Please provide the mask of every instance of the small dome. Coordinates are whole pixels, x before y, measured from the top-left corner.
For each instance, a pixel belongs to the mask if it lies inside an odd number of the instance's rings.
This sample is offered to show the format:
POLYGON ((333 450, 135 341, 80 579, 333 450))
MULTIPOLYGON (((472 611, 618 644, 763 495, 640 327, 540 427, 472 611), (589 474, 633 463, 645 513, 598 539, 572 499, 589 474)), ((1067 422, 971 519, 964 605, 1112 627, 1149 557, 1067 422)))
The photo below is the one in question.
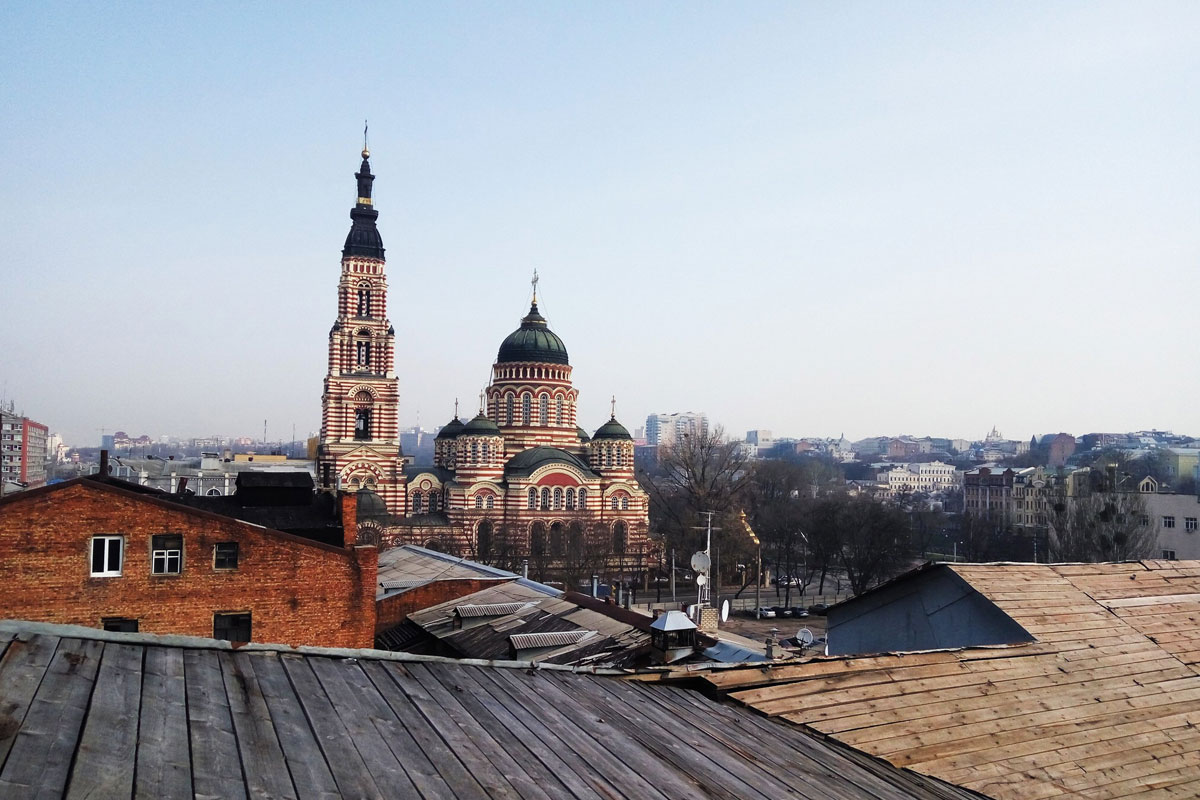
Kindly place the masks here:
POLYGON ((582 443, 587 443, 591 438, 585 429, 580 426, 577 426, 577 433, 579 438, 582 443))
POLYGON ((440 440, 457 438, 461 434, 465 427, 461 421, 456 416, 452 421, 443 427, 441 429, 435 438, 440 440))
POLYGON ((356 497, 356 515, 358 519, 373 517, 384 516, 388 514, 386 504, 377 492, 367 489, 361 489, 355 493, 356 497))
POLYGON ((491 420, 481 413, 480 413, 465 426, 462 431, 462 435, 500 435, 500 431, 497 425, 491 420))
POLYGON ((614 418, 612 418, 598 429, 592 437, 592 440, 607 439, 633 440, 627 429, 614 418))
POLYGON ((569 364, 566 346, 561 339, 548 328, 547 320, 539 314, 536 302, 534 302, 528 315, 522 319, 521 326, 504 340, 499 349, 497 363, 529 362, 569 364))

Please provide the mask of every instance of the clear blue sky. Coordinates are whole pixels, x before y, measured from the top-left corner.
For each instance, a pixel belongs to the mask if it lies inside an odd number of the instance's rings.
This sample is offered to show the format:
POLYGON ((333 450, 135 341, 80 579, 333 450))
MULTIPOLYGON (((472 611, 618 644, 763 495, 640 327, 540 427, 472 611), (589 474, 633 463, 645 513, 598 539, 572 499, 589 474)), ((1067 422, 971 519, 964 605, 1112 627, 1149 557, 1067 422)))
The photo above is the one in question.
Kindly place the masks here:
POLYGON ((0 9, 0 254, 0 391, 74 443, 94 443, 101 427, 139 433, 260 435, 266 417, 272 438, 317 430, 325 351, 364 118, 370 118, 377 204, 388 260, 404 423, 443 424, 457 395, 470 411, 501 342, 527 308, 529 273, 541 272, 542 309, 569 347, 586 428, 604 422, 611 394, 630 429, 651 412, 702 410, 734 432, 763 427, 782 435, 932 434, 978 438, 995 424, 1007 435, 1157 427, 1200 433, 1197 300, 1200 278, 1200 3, 550 3, 218 4, 5 3, 0 9))

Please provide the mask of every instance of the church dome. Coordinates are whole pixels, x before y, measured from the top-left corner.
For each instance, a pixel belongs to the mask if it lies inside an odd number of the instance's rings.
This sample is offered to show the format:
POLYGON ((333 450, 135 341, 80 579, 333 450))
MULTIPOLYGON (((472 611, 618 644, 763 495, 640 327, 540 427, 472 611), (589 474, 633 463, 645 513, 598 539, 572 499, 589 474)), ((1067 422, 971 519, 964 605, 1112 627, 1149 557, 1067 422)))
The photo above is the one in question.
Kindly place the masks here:
POLYGON ((456 417, 441 429, 435 438, 440 440, 457 438, 463 431, 466 426, 456 417))
POLYGON ((581 443, 587 443, 591 438, 585 429, 581 426, 577 426, 577 433, 581 443))
POLYGON ((361 489, 355 493, 356 501, 356 518, 361 519, 373 517, 386 516, 388 513, 385 501, 374 491, 367 489, 361 489))
POLYGON ((632 438, 627 429, 614 418, 612 418, 598 429, 592 437, 593 440, 608 439, 631 440, 632 438))
POLYGON ((548 328, 547 320, 540 315, 535 299, 528 315, 522 319, 521 326, 504 340, 499 349, 497 363, 529 362, 569 364, 566 346, 561 339, 548 328))
POLYGON ((500 431, 497 425, 491 420, 481 413, 464 426, 462 431, 462 435, 500 435, 500 431))

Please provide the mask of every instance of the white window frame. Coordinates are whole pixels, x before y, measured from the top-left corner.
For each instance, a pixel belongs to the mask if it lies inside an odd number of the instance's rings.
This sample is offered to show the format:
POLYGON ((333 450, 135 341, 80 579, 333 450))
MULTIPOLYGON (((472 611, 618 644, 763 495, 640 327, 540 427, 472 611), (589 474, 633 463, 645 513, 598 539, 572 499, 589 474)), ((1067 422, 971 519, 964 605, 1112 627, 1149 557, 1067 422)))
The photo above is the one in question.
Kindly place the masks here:
POLYGON ((1194 517, 1185 517, 1185 532, 1196 532, 1198 525, 1198 518, 1194 517))
POLYGON ((171 548, 163 548, 155 549, 153 545, 154 535, 151 539, 151 575, 178 575, 182 573, 183 561, 183 536, 178 534, 158 534, 157 536, 178 536, 180 541, 179 549, 171 548), (176 569, 169 569, 173 558, 175 561, 176 569), (160 560, 162 561, 163 569, 158 568, 160 560))
POLYGON ((119 535, 99 535, 91 537, 88 554, 89 573, 91 577, 120 577, 122 573, 124 560, 124 537, 119 535), (105 569, 96 572, 92 567, 97 542, 104 542, 103 548, 104 550, 103 561, 105 569), (108 568, 110 561, 110 548, 115 541, 118 551, 117 559, 118 565, 115 571, 108 568))

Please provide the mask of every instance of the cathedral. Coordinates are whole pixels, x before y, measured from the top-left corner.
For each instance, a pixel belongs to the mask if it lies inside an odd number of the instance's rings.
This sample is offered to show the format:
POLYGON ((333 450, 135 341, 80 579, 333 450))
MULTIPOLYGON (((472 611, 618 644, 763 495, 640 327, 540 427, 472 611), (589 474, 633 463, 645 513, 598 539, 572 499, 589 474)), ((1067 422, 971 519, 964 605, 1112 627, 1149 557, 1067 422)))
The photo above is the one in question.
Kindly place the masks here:
POLYGON ((643 575, 661 556, 648 534, 648 497, 634 478, 634 443, 627 429, 613 415, 590 436, 577 420, 577 393, 565 344, 537 309, 536 274, 531 304, 519 327, 502 340, 477 415, 465 423, 456 414, 436 435, 434 465, 417 466, 401 452, 398 416, 399 380, 394 367, 395 331, 388 320, 384 249, 373 202, 369 151, 364 148, 357 178, 357 201, 350 213, 352 223, 342 254, 336 319, 329 333, 327 374, 324 381, 318 473, 323 488, 358 492, 360 534, 374 538, 383 548, 413 543, 515 569, 526 561, 540 580, 547 575, 574 578, 592 573, 643 575))

